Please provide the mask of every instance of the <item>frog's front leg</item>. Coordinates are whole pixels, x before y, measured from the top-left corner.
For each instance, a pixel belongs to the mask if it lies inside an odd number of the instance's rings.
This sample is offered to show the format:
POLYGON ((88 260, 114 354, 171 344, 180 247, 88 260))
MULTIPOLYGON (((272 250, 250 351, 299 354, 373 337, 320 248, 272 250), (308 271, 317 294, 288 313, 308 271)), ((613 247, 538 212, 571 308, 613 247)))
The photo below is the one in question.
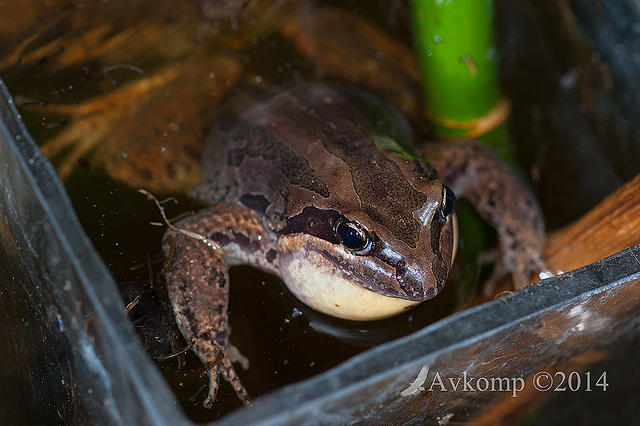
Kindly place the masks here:
POLYGON ((543 249, 545 237, 543 217, 535 198, 531 191, 523 185, 513 170, 501 160, 488 148, 476 141, 461 141, 430 144, 424 148, 422 153, 437 170, 441 180, 458 195, 468 199, 482 218, 497 230, 501 258, 497 261, 491 276, 485 285, 485 293, 490 293, 505 273, 512 273, 515 288, 520 288, 528 284, 530 273, 535 272, 547 271, 543 256, 543 249))
POLYGON ((192 349, 208 368, 209 391, 203 405, 208 408, 214 403, 218 385, 218 373, 222 375, 233 387, 237 395, 245 404, 249 404, 249 396, 238 378, 229 356, 228 309, 229 285, 228 267, 237 264, 250 264, 274 272, 277 268, 277 259, 274 235, 263 226, 261 221, 253 210, 238 206, 221 204, 202 210, 197 214, 174 224, 178 230, 170 229, 166 232, 162 244, 166 262, 164 269, 169 295, 177 323, 186 341, 193 345, 192 349), (184 230, 201 235, 205 240, 195 238, 179 230, 184 230))

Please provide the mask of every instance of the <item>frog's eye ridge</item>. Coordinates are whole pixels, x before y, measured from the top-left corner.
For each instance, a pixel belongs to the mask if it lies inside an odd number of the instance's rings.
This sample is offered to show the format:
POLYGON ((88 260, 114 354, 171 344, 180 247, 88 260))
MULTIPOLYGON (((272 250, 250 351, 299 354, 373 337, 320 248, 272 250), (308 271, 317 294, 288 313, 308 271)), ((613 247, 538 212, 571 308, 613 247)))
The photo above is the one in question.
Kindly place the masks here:
POLYGON ((449 216, 453 211, 455 205, 456 197, 454 192, 447 186, 443 186, 443 195, 442 212, 445 217, 449 216))
POLYGON ((335 229, 336 231, 336 236, 342 245, 352 251, 364 251, 370 244, 370 239, 367 233, 357 224, 342 218, 337 224, 335 229))

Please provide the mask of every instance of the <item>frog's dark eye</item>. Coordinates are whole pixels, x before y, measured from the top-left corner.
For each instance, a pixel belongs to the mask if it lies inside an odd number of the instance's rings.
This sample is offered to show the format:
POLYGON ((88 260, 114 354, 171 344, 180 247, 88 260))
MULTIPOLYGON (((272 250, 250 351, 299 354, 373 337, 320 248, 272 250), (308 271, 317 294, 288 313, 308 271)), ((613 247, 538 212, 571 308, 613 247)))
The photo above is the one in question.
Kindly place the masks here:
POLYGON ((443 195, 442 208, 442 212, 445 217, 449 216, 453 211, 455 204, 456 197, 453 191, 447 186, 443 186, 443 195))
POLYGON ((362 252, 370 246, 371 241, 366 231, 354 222, 351 222, 345 219, 341 219, 337 224, 335 229, 337 238, 343 246, 352 251, 362 252))

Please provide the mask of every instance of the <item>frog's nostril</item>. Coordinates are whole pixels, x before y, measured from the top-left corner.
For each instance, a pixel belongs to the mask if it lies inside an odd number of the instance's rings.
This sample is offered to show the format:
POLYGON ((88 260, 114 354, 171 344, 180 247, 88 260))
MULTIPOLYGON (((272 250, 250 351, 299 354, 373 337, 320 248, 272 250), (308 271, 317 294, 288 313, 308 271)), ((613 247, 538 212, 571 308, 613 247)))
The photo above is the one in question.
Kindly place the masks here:
POLYGON ((436 292, 434 286, 433 277, 430 277, 428 273, 419 267, 408 265, 404 262, 395 265, 396 272, 395 277, 398 284, 405 294, 403 295, 413 300, 425 300, 434 297, 436 292))
POLYGON ((406 262, 402 261, 395 265, 395 268, 396 272, 395 277, 400 286, 402 290, 407 290, 407 284, 405 278, 407 274, 406 262))

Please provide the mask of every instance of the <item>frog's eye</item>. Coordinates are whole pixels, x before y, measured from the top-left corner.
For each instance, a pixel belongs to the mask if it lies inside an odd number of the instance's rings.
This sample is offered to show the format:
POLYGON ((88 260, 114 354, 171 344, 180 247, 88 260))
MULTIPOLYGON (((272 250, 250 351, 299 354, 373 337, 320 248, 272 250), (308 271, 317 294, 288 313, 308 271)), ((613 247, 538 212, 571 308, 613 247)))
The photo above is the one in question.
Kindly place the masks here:
POLYGON ((456 197, 453 191, 448 187, 443 185, 443 195, 442 208, 442 212, 445 217, 449 216, 453 211, 455 204, 456 197))
POLYGON ((359 252, 356 254, 363 254, 371 245, 371 241, 365 230, 360 227, 357 223, 349 221, 345 219, 340 219, 335 228, 337 238, 343 246, 352 251, 359 252))

